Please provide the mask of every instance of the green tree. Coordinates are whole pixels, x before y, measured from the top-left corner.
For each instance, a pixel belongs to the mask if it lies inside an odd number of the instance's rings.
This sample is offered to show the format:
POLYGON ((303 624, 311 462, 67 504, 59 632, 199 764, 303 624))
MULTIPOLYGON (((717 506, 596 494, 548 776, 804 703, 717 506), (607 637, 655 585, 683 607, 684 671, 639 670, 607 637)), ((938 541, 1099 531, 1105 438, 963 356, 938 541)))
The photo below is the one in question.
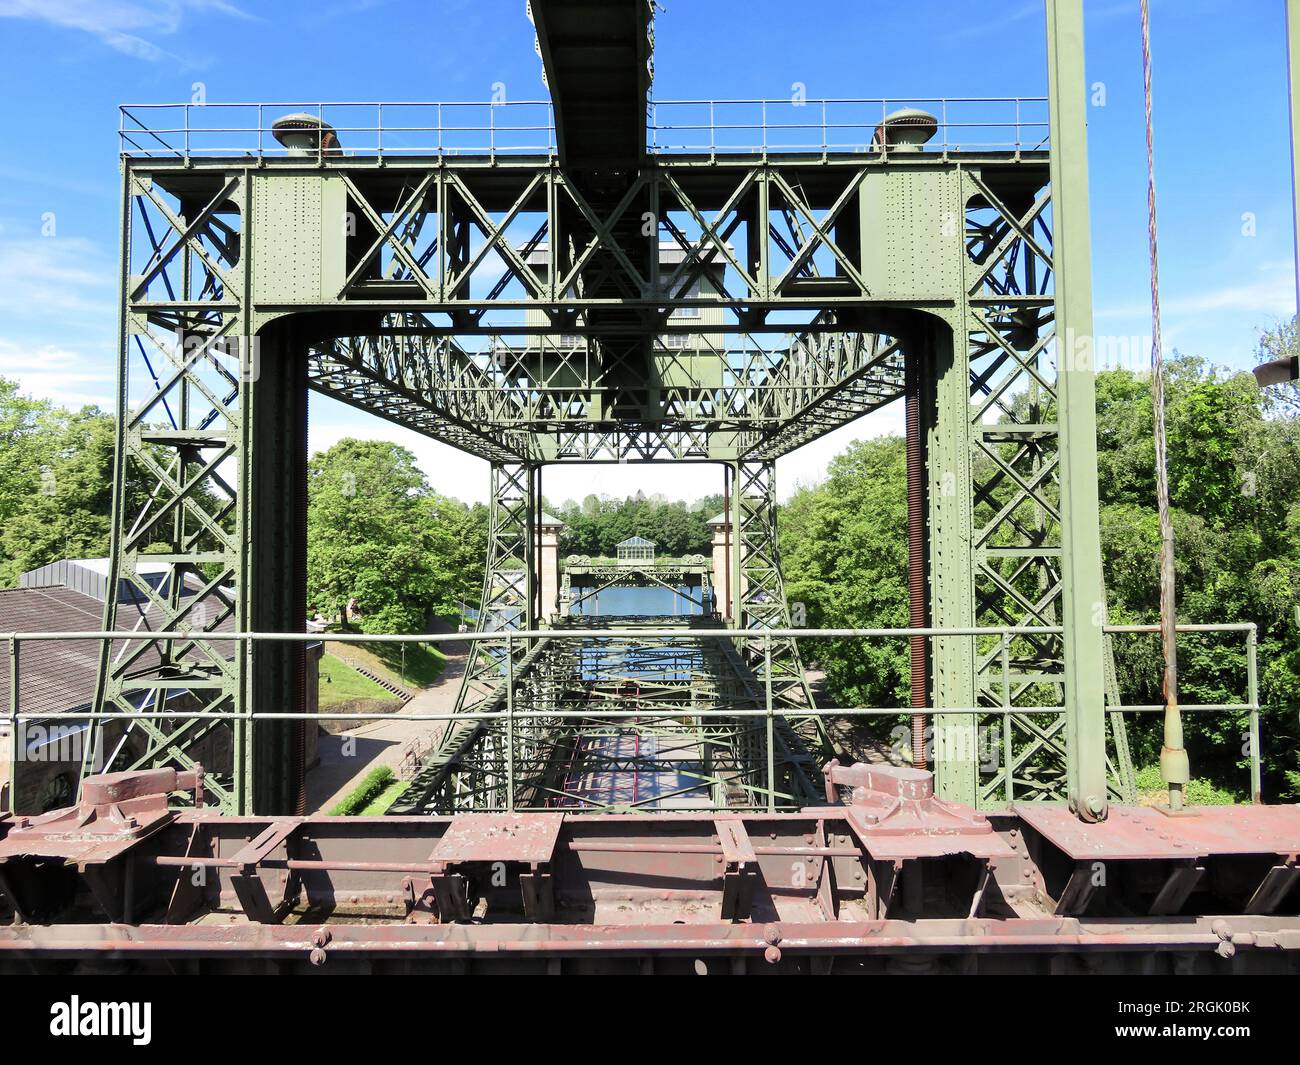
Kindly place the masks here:
POLYGON ((0 542, 0 584, 13 585, 21 573, 64 557, 100 556, 108 551, 114 440, 113 418, 92 405, 75 412, 19 395, 15 383, 0 379, 0 542))
MULTIPOLYGON (((855 442, 832 460, 825 483, 798 491, 780 513, 779 537, 788 600, 803 604, 808 627, 906 627, 908 621, 906 518, 906 457, 903 441, 895 436, 855 442)), ((842 705, 906 705, 910 692, 910 669, 905 641, 821 640, 804 652, 824 666, 831 695, 842 705)))
MULTIPOLYGON (((1258 626, 1265 788, 1268 798, 1300 796, 1296 775, 1297 709, 1296 607, 1300 602, 1300 436, 1285 399, 1259 390, 1249 374, 1229 374, 1193 357, 1178 356, 1167 365, 1166 395, 1171 506, 1175 531, 1179 621, 1184 623, 1253 622, 1258 626)), ((1113 622, 1153 623, 1159 619, 1158 531, 1154 507, 1154 459, 1149 376, 1116 369, 1099 375, 1097 384, 1100 493, 1104 566, 1113 622)), ((1182 703, 1244 702, 1246 663, 1241 637, 1182 635, 1179 640, 1179 689, 1182 703)), ((1185 733, 1195 774, 1244 794, 1248 719, 1246 714, 1185 713, 1185 733)), ((1159 703, 1161 659, 1156 637, 1116 637, 1117 662, 1126 702, 1159 703)), ((1157 718, 1134 715, 1129 730, 1139 761, 1158 758, 1162 730, 1157 718)))
MULTIPOLYGON (((432 492, 409 451, 392 443, 346 439, 312 458, 309 465, 308 592, 309 606, 330 616, 341 615, 352 598, 360 606, 362 630, 369 632, 422 632, 431 614, 454 614, 461 599, 471 594, 468 553, 478 542, 466 531, 472 523, 469 508, 432 492)), ((473 563, 481 574, 482 556, 473 563)))

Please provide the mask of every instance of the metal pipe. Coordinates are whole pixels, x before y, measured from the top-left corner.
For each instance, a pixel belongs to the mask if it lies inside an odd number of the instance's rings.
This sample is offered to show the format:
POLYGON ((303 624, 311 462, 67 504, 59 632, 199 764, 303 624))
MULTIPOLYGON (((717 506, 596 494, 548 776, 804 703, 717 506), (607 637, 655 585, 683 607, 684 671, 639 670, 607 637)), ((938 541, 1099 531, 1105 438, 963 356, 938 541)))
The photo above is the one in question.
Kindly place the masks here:
MULTIPOLYGON (((762 630, 777 638, 820 638, 843 637, 883 638, 974 636, 1062 635, 1062 625, 1029 625, 1025 626, 941 626, 877 628, 821 628, 813 629, 773 628, 762 630)), ((752 631, 738 628, 699 629, 667 628, 579 629, 512 630, 513 636, 559 640, 586 638, 605 640, 659 638, 675 638, 687 641, 702 639, 730 639, 755 636, 752 631)), ((141 630, 32 631, 0 631, 0 640, 14 637, 26 641, 141 641, 156 637, 157 633, 141 630)), ((483 632, 471 633, 411 634, 328 634, 329 643, 459 643, 485 640, 483 632)), ((260 640, 319 643, 323 640, 322 634, 260 631, 214 633, 208 639, 189 633, 190 642, 213 643, 234 642, 248 643, 260 640)), ((1247 632, 1258 627, 1252 622, 1233 623, 1178 623, 1177 633, 1247 632)), ((1101 627, 1101 632, 1126 634, 1157 633, 1162 630, 1158 624, 1108 624, 1101 627)))

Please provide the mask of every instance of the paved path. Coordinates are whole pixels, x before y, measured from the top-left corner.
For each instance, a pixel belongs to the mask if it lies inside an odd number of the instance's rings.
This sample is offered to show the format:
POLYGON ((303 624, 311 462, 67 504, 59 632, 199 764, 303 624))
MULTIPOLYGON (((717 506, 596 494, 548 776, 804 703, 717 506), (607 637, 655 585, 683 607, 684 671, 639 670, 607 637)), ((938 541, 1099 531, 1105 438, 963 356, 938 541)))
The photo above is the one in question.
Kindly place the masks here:
MULTIPOLYGON (((321 734, 319 738, 320 763, 309 772, 307 779, 307 813, 326 813, 358 786, 363 776, 373 768, 385 765, 397 770, 405 749, 412 740, 441 735, 446 722, 391 720, 381 720, 366 723, 339 735, 321 734), (351 755, 345 755, 345 743, 351 755)), ((443 674, 434 685, 420 691, 399 713, 435 713, 453 711, 465 663, 464 653, 455 656, 449 655, 443 674)))

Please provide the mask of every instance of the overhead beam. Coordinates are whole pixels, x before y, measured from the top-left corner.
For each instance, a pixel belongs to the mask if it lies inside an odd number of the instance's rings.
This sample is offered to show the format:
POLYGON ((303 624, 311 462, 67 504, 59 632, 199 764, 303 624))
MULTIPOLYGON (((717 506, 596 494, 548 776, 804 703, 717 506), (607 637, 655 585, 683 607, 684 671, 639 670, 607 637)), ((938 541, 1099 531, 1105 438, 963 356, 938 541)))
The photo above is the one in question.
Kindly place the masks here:
POLYGON ((536 30, 537 50, 543 65, 543 77, 552 98, 558 155, 562 166, 575 171, 605 170, 630 171, 638 167, 646 152, 646 109, 652 74, 651 0, 530 0, 530 14, 536 30))

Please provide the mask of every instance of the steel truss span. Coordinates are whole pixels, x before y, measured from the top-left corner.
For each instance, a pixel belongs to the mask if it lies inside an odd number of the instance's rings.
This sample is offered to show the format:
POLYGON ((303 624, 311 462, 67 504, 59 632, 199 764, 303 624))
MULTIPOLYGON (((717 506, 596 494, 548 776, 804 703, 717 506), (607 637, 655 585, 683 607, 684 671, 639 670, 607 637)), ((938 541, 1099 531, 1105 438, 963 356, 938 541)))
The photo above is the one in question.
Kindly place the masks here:
MULTIPOLYGON (((439 748, 393 809, 394 814, 495 810, 563 809, 605 811, 798 808, 815 798, 822 786, 821 775, 786 715, 787 704, 777 703, 781 716, 767 717, 764 683, 729 639, 691 638, 691 632, 718 626, 707 619, 649 618, 639 626, 620 620, 607 637, 565 637, 566 629, 600 627, 587 618, 559 624, 513 665, 500 637, 481 649, 491 671, 503 681, 474 704, 461 703, 465 723, 453 722, 439 748), (680 638, 662 633, 680 627, 680 638)), ((505 644, 526 644, 506 636, 505 644)))

